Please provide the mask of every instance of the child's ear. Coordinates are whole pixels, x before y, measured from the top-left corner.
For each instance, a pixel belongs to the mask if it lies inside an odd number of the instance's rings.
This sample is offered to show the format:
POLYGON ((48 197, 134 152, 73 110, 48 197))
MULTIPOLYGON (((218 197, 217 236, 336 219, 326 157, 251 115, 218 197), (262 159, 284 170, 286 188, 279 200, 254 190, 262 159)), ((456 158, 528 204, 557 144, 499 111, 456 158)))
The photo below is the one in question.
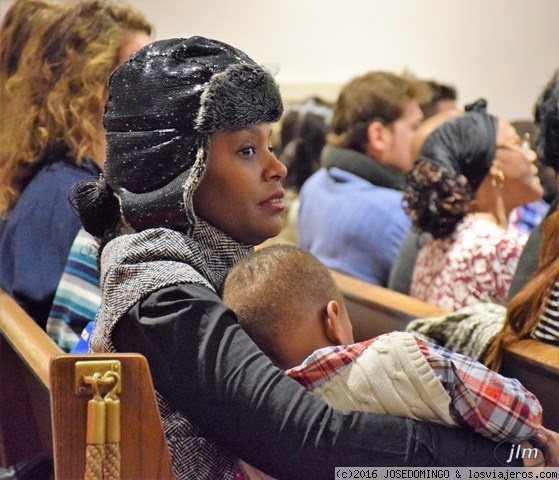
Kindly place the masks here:
POLYGON ((325 324, 325 329, 326 337, 333 343, 337 345, 343 344, 343 337, 342 328, 340 324, 340 306, 338 302, 334 300, 328 302, 326 309, 326 316, 324 320, 325 324))

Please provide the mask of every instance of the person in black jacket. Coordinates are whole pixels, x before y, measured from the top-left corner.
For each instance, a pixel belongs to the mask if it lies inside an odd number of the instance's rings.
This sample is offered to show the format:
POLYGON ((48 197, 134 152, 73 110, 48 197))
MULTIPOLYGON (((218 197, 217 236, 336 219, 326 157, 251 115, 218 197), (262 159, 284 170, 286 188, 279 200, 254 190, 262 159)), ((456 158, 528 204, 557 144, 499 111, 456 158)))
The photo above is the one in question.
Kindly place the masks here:
POLYGON ((219 292, 230 267, 262 241, 280 232, 285 166, 269 151, 271 124, 279 119, 283 109, 278 87, 271 75, 243 52, 222 42, 201 37, 157 41, 142 49, 112 74, 104 119, 108 149, 104 177, 77 185, 72 197, 86 229, 102 242, 101 271, 102 302, 91 340, 92 352, 135 351, 148 357, 176 477, 203 480, 242 478, 237 457, 276 477, 305 480, 331 478, 336 466, 499 466, 494 456, 495 444, 471 432, 392 416, 361 413, 342 414, 323 403, 275 367, 239 326, 234 312, 223 303, 219 292))

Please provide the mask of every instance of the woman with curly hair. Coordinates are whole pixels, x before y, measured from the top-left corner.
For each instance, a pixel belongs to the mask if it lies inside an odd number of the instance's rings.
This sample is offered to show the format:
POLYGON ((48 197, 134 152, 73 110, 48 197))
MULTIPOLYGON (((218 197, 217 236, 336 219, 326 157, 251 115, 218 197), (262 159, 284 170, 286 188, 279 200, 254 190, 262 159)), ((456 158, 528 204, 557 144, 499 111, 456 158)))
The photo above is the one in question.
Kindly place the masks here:
POLYGON ((505 303, 509 286, 525 241, 526 237, 508 228, 508 218, 513 208, 542 198, 542 189, 534 162, 536 158, 535 152, 521 145, 520 137, 510 123, 487 113, 485 101, 478 101, 467 108, 465 113, 442 124, 427 137, 421 148, 412 170, 408 175, 404 198, 405 208, 415 228, 430 235, 417 256, 410 292, 412 296, 450 310, 455 310, 480 302, 505 303))
POLYGON ((57 5, 56 12, 36 24, 23 45, 16 43, 17 36, 13 36, 13 45, 3 44, 2 49, 8 59, 12 48, 21 50, 18 66, 2 87, 2 115, 0 119, 0 216, 4 221, 0 238, 0 286, 16 299, 41 326, 45 326, 49 310, 72 243, 81 225, 68 201, 68 190, 77 181, 100 173, 105 159, 105 146, 102 116, 107 94, 106 83, 110 73, 132 53, 151 41, 152 28, 142 13, 122 2, 107 0, 89 0, 57 5))

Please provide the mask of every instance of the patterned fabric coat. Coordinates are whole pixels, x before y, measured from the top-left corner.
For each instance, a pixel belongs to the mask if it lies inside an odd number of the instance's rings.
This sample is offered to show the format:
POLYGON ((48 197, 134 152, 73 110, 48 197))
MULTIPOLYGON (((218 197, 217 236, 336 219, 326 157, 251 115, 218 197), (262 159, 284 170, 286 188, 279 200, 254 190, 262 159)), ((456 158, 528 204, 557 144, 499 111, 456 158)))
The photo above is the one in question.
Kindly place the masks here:
MULTIPOLYGON (((112 333, 117 323, 133 306, 150 293, 165 287, 182 283, 202 285, 216 291, 233 263, 250 251, 252 247, 241 245, 207 223, 198 218, 193 237, 169 229, 150 229, 137 233, 118 237, 105 246, 102 256, 101 285, 103 296, 95 328, 91 337, 91 351, 98 353, 116 351, 112 339, 112 333)), ((156 391, 166 437, 171 453, 174 468, 178 478, 194 478, 198 480, 233 479, 236 473, 236 462, 233 457, 210 440, 203 437, 197 428, 182 414, 171 406, 163 396, 156 391)))

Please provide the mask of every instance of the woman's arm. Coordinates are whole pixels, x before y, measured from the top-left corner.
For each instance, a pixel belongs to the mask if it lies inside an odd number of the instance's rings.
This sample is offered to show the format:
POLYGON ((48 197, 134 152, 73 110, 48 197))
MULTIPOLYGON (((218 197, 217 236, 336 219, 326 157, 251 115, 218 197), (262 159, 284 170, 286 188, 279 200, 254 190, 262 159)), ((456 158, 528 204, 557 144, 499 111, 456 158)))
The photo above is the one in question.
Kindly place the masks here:
POLYGON ((392 416, 362 413, 343 414, 330 408, 274 366, 238 325, 234 316, 213 292, 201 286, 183 285, 160 290, 135 306, 116 328, 113 341, 119 351, 138 351, 148 358, 156 389, 221 446, 264 471, 279 478, 321 479, 330 477, 338 466, 499 466, 493 454, 495 444, 474 433, 392 416))

